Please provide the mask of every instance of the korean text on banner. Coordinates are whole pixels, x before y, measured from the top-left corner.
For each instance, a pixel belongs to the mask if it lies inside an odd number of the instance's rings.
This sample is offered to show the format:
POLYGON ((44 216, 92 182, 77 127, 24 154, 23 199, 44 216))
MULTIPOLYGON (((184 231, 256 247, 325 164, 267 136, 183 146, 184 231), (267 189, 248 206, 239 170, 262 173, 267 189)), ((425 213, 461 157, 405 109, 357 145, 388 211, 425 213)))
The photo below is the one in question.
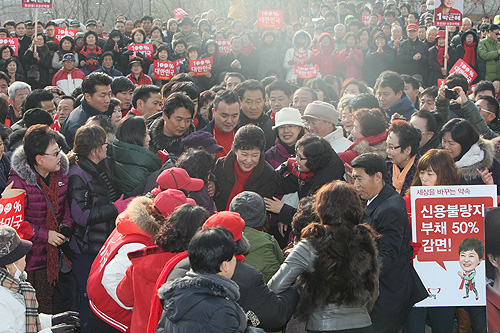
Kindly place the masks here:
POLYGON ((425 307, 446 306, 485 306, 485 264, 480 264, 484 257, 484 219, 486 207, 497 207, 497 198, 496 185, 457 185, 457 186, 411 187, 411 214, 412 236, 415 247, 418 251, 413 261, 414 266, 430 296, 416 305, 425 307))
POLYGON ((213 57, 208 57, 210 58, 196 59, 191 59, 189 60, 190 68, 190 72, 196 73, 195 74, 195 76, 201 76, 206 75, 211 72, 211 71, 213 64, 213 57))
POLYGON ((274 28, 281 29, 283 25, 282 14, 281 10, 259 10, 258 13, 258 27, 261 28, 274 28))
POLYGON ((7 225, 12 227, 17 230, 20 228, 24 220, 24 212, 25 194, 23 193, 11 198, 4 198, 0 199, 0 224, 7 225))

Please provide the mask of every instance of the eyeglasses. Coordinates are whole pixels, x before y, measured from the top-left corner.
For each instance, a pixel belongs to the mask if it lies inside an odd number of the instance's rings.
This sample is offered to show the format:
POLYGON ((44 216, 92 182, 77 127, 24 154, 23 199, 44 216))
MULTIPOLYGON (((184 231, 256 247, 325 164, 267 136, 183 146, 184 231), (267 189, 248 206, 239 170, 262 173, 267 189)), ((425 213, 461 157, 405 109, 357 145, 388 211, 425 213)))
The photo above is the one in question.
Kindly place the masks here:
POLYGON ((302 156, 298 153, 296 153, 296 161, 307 160, 307 158, 302 156))
POLYGON ((320 123, 320 120, 315 119, 311 120, 313 119, 307 119, 309 120, 305 120, 304 123, 307 126, 315 126, 320 123))
POLYGON ((59 155, 62 150, 62 149, 60 146, 59 148, 56 152, 52 153, 46 153, 42 154, 45 155, 49 156, 56 157, 59 155))
POLYGON ((396 149, 401 148, 401 146, 389 146, 388 144, 387 149, 387 150, 394 151, 396 149))

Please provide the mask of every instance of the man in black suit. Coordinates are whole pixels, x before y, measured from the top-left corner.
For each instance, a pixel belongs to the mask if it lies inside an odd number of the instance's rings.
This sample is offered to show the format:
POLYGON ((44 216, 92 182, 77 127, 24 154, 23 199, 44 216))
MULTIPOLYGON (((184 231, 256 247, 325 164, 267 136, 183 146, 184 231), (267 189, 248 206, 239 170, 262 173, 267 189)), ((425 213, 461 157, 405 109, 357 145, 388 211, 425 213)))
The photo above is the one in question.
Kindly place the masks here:
POLYGON ((375 153, 368 153, 357 157, 351 162, 354 186, 362 199, 367 200, 367 204, 363 221, 373 227, 381 236, 378 241, 379 258, 382 264, 379 282, 379 297, 371 314, 372 323, 374 332, 396 332, 400 330, 412 306, 428 296, 426 290, 411 263, 413 250, 410 244, 411 238, 411 231, 404 200, 389 184, 383 184, 387 174, 387 169, 384 159, 375 153))
POLYGON ((15 26, 15 32, 19 42, 18 49, 19 47, 18 54, 19 59, 23 59, 24 54, 31 44, 32 41, 31 38, 26 35, 26 27, 25 22, 18 22, 15 26))

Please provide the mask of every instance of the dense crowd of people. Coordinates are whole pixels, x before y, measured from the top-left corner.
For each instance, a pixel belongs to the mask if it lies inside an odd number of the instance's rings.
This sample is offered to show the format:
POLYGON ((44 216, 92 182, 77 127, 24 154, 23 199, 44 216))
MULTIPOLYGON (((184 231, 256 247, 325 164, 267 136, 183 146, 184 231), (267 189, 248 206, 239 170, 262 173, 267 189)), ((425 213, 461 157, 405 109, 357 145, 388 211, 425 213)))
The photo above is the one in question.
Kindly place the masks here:
MULTIPOLYGON (((487 242, 480 256, 486 252, 488 307, 412 307, 429 296, 411 262, 422 246, 411 241, 410 187, 415 186, 496 184, 500 195, 500 25, 485 16, 478 22, 464 16, 461 26, 445 28, 434 26, 434 0, 427 0, 417 8, 395 1, 313 1, 296 22, 286 22, 281 29, 262 29, 247 20, 243 1, 233 0, 226 18, 214 11, 165 20, 148 16, 136 21, 119 14, 109 33, 100 21, 3 22, 0 39, 15 38, 17 49, 6 41, 0 48, 0 189, 5 199, 25 192, 24 222, 14 228, 0 224, 0 332, 309 332, 424 332, 427 324, 435 332, 474 332, 499 331, 500 251, 496 240, 487 242), (202 75, 194 72, 189 60, 211 58, 212 67, 202 75), (169 80, 157 73, 155 60, 177 65, 169 80), (477 73, 477 78, 449 70, 460 60, 477 73), (315 77, 302 77, 298 68, 318 65, 315 77), (79 30, 75 35, 55 36, 59 28, 79 30), (227 52, 219 45, 230 43, 227 52)), ((498 218, 486 221, 491 235, 498 235, 498 218)))

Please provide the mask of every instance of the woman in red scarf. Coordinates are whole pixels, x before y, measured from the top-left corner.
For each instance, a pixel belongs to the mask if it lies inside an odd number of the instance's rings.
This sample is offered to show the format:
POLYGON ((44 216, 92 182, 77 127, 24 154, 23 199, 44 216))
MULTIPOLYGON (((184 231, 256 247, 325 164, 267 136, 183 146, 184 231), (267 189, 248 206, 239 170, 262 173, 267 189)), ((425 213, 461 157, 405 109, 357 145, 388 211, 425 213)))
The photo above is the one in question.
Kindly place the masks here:
POLYGON ((429 49, 429 76, 427 84, 428 86, 437 85, 438 83, 438 79, 442 79, 446 77, 449 69, 454 65, 450 62, 450 59, 454 59, 453 52, 452 48, 448 47, 448 53, 449 54, 445 55, 445 42, 446 30, 440 30, 437 35, 437 44, 429 49), (445 56, 447 59, 447 65, 445 70, 444 64, 445 56))
POLYGON ((452 65, 458 60, 462 59, 477 72, 477 56, 478 36, 473 30, 469 30, 462 34, 461 39, 461 44, 458 45, 455 50, 452 65))
POLYGON ((275 171, 269 163, 265 161, 264 150, 266 143, 264 133, 260 127, 253 125, 248 125, 241 128, 236 132, 231 150, 228 155, 217 160, 214 172, 217 180, 219 190, 214 198, 218 211, 227 210, 232 199, 238 194, 244 191, 252 191, 258 193, 263 197, 272 198, 276 183, 276 175, 275 171))

